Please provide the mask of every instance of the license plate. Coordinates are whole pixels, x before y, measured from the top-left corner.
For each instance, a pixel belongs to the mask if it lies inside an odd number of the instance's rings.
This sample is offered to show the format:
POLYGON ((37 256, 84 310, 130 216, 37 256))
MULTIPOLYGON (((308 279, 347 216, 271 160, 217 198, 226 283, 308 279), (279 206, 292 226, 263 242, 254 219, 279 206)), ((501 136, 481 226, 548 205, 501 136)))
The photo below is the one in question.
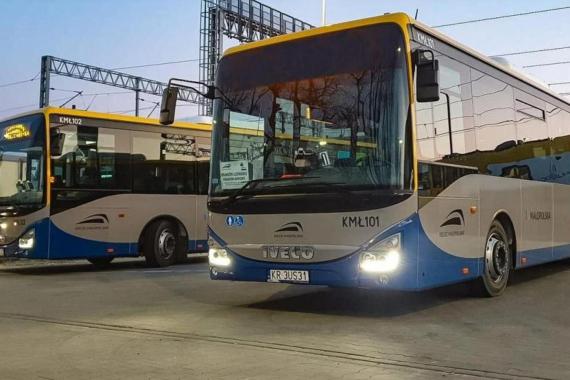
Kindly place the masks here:
POLYGON ((301 270, 273 270, 273 269, 269 271, 269 275, 268 282, 284 282, 305 283, 309 283, 309 272, 301 270))
POLYGON ((0 248, 0 257, 4 257, 4 249, 2 248, 0 248))

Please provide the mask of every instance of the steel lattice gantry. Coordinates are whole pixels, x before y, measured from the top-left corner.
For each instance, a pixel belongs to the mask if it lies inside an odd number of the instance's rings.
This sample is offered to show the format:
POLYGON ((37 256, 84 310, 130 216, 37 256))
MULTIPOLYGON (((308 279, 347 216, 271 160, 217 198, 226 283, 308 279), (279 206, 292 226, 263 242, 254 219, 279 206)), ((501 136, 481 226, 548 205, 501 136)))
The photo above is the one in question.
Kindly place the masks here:
MULTIPOLYGON (((243 42, 250 42, 275 36, 313 28, 314 26, 254 0, 202 0, 201 7, 200 36, 200 82, 208 84, 214 84, 217 64, 221 57, 223 46, 223 36, 243 42)), ((212 115, 212 105, 210 101, 203 99, 200 108, 200 115, 212 115)))
MULTIPOLYGON (((40 108, 44 107, 49 105, 50 75, 54 74, 116 87, 134 91, 136 95, 136 113, 138 116, 139 102, 139 93, 144 93, 158 96, 162 96, 163 90, 167 87, 166 83, 107 69, 50 56, 43 56, 41 66, 40 100, 39 104, 40 108)), ((180 89, 178 99, 183 101, 200 104, 201 102, 200 95, 196 92, 183 89, 180 89)))

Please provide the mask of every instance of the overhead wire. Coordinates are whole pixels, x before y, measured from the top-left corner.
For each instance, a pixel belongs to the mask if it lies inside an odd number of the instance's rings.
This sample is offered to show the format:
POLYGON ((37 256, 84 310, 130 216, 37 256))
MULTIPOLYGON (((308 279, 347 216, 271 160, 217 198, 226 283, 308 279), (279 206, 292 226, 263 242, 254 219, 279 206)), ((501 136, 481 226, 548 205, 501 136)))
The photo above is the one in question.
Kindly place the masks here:
POLYGON ((118 70, 129 69, 138 68, 151 67, 167 65, 185 63, 199 61, 199 59, 187 59, 185 60, 171 61, 155 63, 146 64, 130 66, 112 68, 111 70, 118 70))
POLYGON ((570 9, 570 6, 563 6, 565 7, 560 7, 524 12, 517 13, 491 17, 468 20, 458 22, 443 24, 432 26, 434 28, 439 28, 460 25, 475 23, 483 22, 516 17, 531 15, 557 11, 566 10, 570 9))
POLYGON ((0 83, 0 88, 2 88, 16 85, 20 84, 29 83, 34 81, 37 80, 40 74, 40 72, 38 72, 35 76, 30 79, 23 80, 12 82, 1 84, 0 83))
POLYGON ((563 82, 556 82, 548 83, 549 86, 560 85, 565 85, 570 84, 570 81, 567 81, 563 82))
MULTIPOLYGON (((33 107, 37 107, 37 103, 33 103, 29 104, 1 109, 0 108, 0 113, 4 113, 3 112, 16 110, 33 107)), ((69 98, 70 97, 65 97, 61 98, 53 99, 54 102, 65 100, 69 98)))
MULTIPOLYGON (((122 91, 102 92, 86 93, 82 94, 85 96, 104 95, 112 95, 127 94, 131 94, 134 92, 129 90, 130 91, 122 91)), ((60 89, 51 87, 50 90, 58 91, 63 92, 71 92, 75 93, 79 90, 64 89, 60 89)))
POLYGON ((559 65, 570 64, 570 61, 559 61, 557 62, 540 63, 538 64, 527 65, 521 66, 524 68, 544 67, 559 65))
POLYGON ((498 57, 502 57, 520 55, 539 53, 553 51, 557 51, 561 50, 570 49, 570 46, 562 46, 560 47, 548 48, 532 50, 521 51, 517 52, 513 52, 502 54, 493 54, 492 56, 498 57))

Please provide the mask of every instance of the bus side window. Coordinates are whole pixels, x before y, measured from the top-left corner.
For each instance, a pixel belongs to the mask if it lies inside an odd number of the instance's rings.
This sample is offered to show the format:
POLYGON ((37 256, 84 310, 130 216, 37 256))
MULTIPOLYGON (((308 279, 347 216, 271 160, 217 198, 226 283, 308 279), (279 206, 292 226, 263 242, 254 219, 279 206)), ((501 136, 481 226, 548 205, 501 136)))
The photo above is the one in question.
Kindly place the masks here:
POLYGON ((65 143, 60 156, 52 158, 52 168, 55 178, 54 188, 96 189, 115 190, 129 190, 131 178, 130 163, 129 132, 120 130, 82 126, 65 126, 60 128, 61 132, 66 134, 65 143))
POLYGON ((194 152, 190 147, 194 141, 193 137, 185 135, 166 134, 153 132, 138 132, 132 132, 133 172, 133 192, 144 194, 195 194, 197 190, 197 184, 195 180, 197 170, 194 152))
POLYGON ((419 162, 419 196, 424 197, 435 197, 443 191, 459 178, 471 174, 476 174, 478 169, 466 167, 459 167, 442 164, 434 164, 426 162, 419 162))
POLYGON ((436 102, 416 104, 416 133, 419 158, 423 160, 448 162, 452 160, 452 156, 463 155, 476 151, 475 136, 473 125, 473 115, 472 92, 471 72, 468 66, 442 54, 436 53, 440 68, 440 100, 436 102))

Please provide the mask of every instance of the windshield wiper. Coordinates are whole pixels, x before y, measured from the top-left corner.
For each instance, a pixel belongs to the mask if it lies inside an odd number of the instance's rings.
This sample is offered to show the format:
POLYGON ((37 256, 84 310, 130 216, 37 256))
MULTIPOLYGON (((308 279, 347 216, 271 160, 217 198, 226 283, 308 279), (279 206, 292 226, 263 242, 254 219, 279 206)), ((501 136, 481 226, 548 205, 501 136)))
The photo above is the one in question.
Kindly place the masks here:
POLYGON ((301 177, 292 184, 280 186, 270 186, 258 192, 250 194, 244 194, 245 191, 255 189, 259 184, 264 183, 287 181, 291 181, 293 178, 272 178, 251 180, 226 199, 226 205, 230 205, 241 199, 246 199, 267 193, 269 190, 281 188, 314 188, 325 187, 344 194, 352 195, 354 193, 350 190, 341 185, 346 185, 346 183, 340 182, 310 182, 304 183, 301 179, 310 179, 321 178, 319 177, 301 177))
MULTIPOLYGON (((231 204, 239 199, 243 199, 250 198, 254 196, 262 194, 266 192, 263 190, 257 193, 251 194, 244 194, 245 191, 255 189, 259 184, 266 183, 285 181, 320 178, 318 177, 287 177, 283 176, 278 178, 270 178, 256 179, 248 181, 245 185, 240 188, 226 199, 227 204, 231 204)), ((271 189, 275 187, 269 187, 264 190, 271 189)))
MULTIPOLYGON (((267 178, 265 179, 256 179, 248 181, 245 185, 238 189, 237 191, 227 198, 227 204, 231 204, 235 202, 240 196, 245 196, 244 192, 249 189, 253 189, 262 183, 273 182, 279 181, 283 179, 277 178, 267 178)), ((254 195, 250 195, 250 197, 252 196, 254 195)), ((258 194, 253 194, 256 195, 258 194)))

